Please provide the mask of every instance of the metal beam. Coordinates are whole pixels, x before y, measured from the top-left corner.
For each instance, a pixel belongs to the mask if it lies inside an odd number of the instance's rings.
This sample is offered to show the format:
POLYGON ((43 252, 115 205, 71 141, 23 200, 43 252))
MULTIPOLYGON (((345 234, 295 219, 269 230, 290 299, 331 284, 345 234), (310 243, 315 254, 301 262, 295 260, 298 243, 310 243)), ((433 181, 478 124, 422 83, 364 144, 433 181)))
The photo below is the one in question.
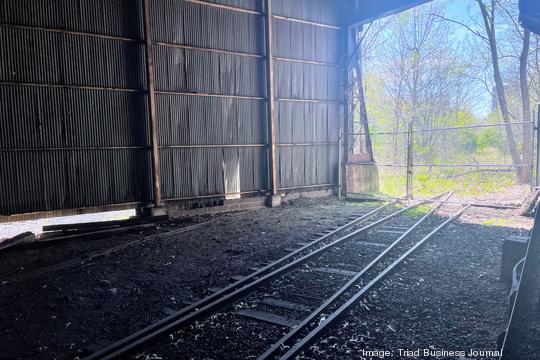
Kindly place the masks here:
POLYGON ((266 58, 267 111, 268 135, 268 184, 272 195, 277 195, 276 159, 276 127, 275 104, 274 81, 273 56, 273 35, 272 12, 272 0, 264 0, 265 8, 265 36, 266 58))
POLYGON ((149 0, 143 0, 144 25, 145 37, 146 70, 147 76, 148 102, 148 107, 150 126, 151 164, 152 162, 152 183, 154 199, 154 206, 159 207, 162 203, 161 193, 159 151, 158 145, 156 99, 153 56, 152 39, 152 27, 149 0))

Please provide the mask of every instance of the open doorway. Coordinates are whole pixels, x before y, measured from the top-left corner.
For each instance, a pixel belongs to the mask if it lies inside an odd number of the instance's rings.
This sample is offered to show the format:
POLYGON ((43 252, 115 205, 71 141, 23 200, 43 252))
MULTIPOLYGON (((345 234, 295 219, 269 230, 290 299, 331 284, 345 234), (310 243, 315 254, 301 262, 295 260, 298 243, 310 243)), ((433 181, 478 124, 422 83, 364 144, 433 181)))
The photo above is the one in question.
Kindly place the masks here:
POLYGON ((460 201, 518 207, 538 184, 537 174, 538 164, 536 153, 535 106, 540 100, 539 38, 519 25, 517 0, 491 2, 483 1, 452 0, 430 2, 403 12, 365 23, 352 25, 349 29, 349 118, 347 142, 348 162, 347 168, 349 196, 426 198, 443 191, 454 190, 460 201))

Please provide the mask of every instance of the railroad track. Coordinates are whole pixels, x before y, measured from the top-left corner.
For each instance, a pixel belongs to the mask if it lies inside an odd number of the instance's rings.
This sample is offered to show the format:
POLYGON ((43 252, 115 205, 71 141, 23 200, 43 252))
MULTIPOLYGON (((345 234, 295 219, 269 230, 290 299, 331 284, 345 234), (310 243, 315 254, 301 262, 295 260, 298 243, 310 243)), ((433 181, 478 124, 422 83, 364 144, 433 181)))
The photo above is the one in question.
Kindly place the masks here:
MULTIPOLYGON (((136 351, 150 347, 152 343, 176 330, 206 319, 220 312, 233 312, 239 316, 275 325, 293 327, 290 332, 261 356, 261 359, 274 358, 281 355, 290 357, 302 351, 305 345, 311 343, 323 330, 318 330, 314 335, 310 335, 314 324, 331 324, 341 316, 337 314, 322 322, 320 317, 323 312, 327 313, 357 286, 359 282, 379 267, 383 260, 391 259, 390 254, 399 249, 403 254, 392 265, 392 270, 381 270, 384 275, 376 280, 364 293, 399 266, 401 262, 455 218, 450 218, 419 241, 403 247, 406 239, 420 228, 423 224, 443 203, 436 205, 427 213, 420 216, 407 216, 410 211, 421 205, 431 203, 444 196, 443 202, 450 197, 452 193, 445 193, 400 209, 393 207, 398 201, 393 201, 367 213, 299 248, 248 275, 177 312, 88 356, 85 360, 124 358, 136 351), (289 300, 274 296, 270 297, 263 294, 275 294, 288 288, 287 278, 293 276, 292 284, 298 280, 294 276, 301 276, 307 272, 308 276, 315 273, 321 276, 327 275, 353 278, 336 290, 335 281, 330 292, 317 296, 310 294, 295 294, 290 291, 284 290, 289 300), (348 257, 352 250, 351 246, 360 246, 371 248, 376 256, 368 265, 358 269, 359 265, 341 264, 349 269, 336 269, 334 265, 336 256, 348 257), (310 312, 309 316, 301 321, 270 313, 254 310, 254 307, 236 306, 231 310, 232 305, 251 301, 266 307, 283 308, 290 312, 310 312), (298 302, 289 301, 291 296, 299 298, 321 300, 323 304, 315 309, 298 302), (371 242, 367 235, 375 231, 381 236, 394 237, 399 234, 398 239, 391 242, 371 242), (293 354, 280 354, 283 349, 295 349, 293 354), (305 331, 310 338, 303 339, 305 331), (299 343, 294 342, 300 337, 299 343)), ((349 300, 356 299, 353 295, 349 300)))
POLYGON ((374 288, 400 267, 402 263, 447 225, 463 214, 472 205, 466 205, 455 214, 440 224, 429 233, 413 244, 394 259, 390 255, 413 229, 412 228, 401 236, 373 260, 319 307, 260 356, 257 360, 272 359, 286 360, 295 358, 324 335, 326 331, 337 325, 346 315, 355 306, 374 288), (372 279, 363 282, 360 290, 351 291, 364 278, 372 279), (376 269, 377 265, 386 259, 390 259, 389 264, 376 269), (322 313, 331 313, 323 318, 322 313))

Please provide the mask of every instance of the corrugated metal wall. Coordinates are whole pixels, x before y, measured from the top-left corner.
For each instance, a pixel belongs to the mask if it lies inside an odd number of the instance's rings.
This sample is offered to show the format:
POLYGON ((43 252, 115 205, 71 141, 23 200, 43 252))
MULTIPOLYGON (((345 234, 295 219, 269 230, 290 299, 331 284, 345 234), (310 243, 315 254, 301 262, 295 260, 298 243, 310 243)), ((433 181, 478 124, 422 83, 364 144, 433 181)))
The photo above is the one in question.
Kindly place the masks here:
MULTIPOLYGON (((142 6, 141 0, 0 0, 0 215, 151 201, 150 158, 142 6)), ((151 0, 159 141, 163 198, 167 200, 250 193, 268 190, 267 131, 263 0, 151 0)), ((335 2, 328 0, 274 0, 274 45, 278 148, 278 182, 281 189, 337 184, 338 131, 343 112, 340 80, 344 78, 340 66, 342 37, 335 2)))
POLYGON ((154 55, 156 80, 158 126, 163 196, 165 200, 228 194, 233 196, 266 189, 266 130, 263 51, 264 47, 262 17, 257 14, 259 1, 214 1, 220 4, 237 6, 254 11, 243 12, 202 3, 179 0, 152 0, 152 6, 154 55))
POLYGON ((0 214, 8 214, 96 206, 149 200, 150 188, 146 103, 145 63, 142 39, 142 7, 138 0, 89 0, 83 1, 41 0, 0 0, 0 214))
POLYGON ((343 118, 343 100, 344 96, 343 83, 343 33, 339 26, 339 11, 335 2, 322 0, 275 0, 273 4, 274 20, 274 37, 275 77, 277 118, 276 122, 278 171, 278 184, 281 189, 337 184, 338 168, 338 147, 340 122, 343 118))

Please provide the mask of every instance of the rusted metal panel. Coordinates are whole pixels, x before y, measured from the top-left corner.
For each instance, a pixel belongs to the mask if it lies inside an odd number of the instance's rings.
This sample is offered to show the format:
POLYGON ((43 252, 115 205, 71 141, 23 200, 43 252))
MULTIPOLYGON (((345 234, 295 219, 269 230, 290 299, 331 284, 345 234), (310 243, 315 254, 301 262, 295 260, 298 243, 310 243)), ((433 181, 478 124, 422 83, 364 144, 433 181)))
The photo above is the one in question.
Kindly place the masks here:
POLYGON ((134 147, 147 147, 148 141, 144 129, 146 125, 146 107, 144 94, 135 92, 112 92, 96 90, 72 89, 25 86, 10 86, 0 85, 0 114, 3 136, 0 136, 0 151, 23 149, 82 148, 113 147, 119 148, 134 147))

